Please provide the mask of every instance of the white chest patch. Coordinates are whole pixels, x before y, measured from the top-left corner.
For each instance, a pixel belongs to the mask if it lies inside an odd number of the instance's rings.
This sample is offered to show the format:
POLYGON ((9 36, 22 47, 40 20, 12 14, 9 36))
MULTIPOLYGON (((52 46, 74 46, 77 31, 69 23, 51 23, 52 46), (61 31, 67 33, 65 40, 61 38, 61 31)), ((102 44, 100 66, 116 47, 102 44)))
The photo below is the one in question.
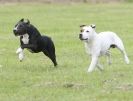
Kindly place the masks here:
POLYGON ((22 40, 24 44, 28 44, 29 42, 29 35, 28 34, 24 34, 22 40))

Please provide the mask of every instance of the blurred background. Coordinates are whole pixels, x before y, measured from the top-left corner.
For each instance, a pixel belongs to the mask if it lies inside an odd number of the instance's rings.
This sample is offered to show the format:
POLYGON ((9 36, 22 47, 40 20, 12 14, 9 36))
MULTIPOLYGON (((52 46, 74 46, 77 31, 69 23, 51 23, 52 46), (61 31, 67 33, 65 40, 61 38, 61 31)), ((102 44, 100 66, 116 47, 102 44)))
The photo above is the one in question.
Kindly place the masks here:
POLYGON ((76 3, 82 3, 80 2, 85 3, 108 3, 117 2, 115 3, 120 2, 133 2, 133 0, 0 0, 0 3, 11 2, 37 2, 50 3, 73 3, 71 2, 76 3))

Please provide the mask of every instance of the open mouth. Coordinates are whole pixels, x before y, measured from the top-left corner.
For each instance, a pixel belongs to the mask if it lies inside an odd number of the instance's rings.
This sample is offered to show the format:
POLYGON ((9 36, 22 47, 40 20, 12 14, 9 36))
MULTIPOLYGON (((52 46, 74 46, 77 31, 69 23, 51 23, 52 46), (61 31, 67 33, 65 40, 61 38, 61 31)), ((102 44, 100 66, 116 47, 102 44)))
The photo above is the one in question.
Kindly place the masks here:
POLYGON ((84 40, 88 40, 88 38, 85 39, 81 38, 79 39, 83 41, 84 40))
POLYGON ((22 36, 18 33, 14 33, 15 36, 22 36))
POLYGON ((22 32, 18 31, 13 31, 15 36, 20 36, 24 35, 22 32))
POLYGON ((15 33, 15 36, 19 36, 20 35, 15 33))

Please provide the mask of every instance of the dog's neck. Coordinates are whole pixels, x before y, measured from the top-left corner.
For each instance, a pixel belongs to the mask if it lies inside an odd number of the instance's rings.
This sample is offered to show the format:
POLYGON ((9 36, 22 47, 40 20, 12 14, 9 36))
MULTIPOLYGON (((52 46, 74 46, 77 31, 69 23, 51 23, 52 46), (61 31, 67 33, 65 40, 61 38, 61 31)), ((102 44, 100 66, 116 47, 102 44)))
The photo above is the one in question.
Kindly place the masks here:
POLYGON ((36 28, 32 25, 29 25, 28 29, 27 27, 27 34, 32 35, 33 34, 39 36, 41 36, 40 32, 36 29, 38 28, 36 28))
POLYGON ((94 29, 93 34, 93 39, 97 37, 97 34, 94 29))
POLYGON ((98 34, 94 31, 96 30, 94 30, 93 34, 89 40, 87 40, 88 45, 89 44, 92 44, 97 37, 98 34))
POLYGON ((94 46, 95 40, 98 40, 96 39, 98 34, 94 31, 94 32, 90 40, 85 41, 85 47, 87 51, 88 54, 91 55, 93 51, 94 50, 92 50, 94 46))

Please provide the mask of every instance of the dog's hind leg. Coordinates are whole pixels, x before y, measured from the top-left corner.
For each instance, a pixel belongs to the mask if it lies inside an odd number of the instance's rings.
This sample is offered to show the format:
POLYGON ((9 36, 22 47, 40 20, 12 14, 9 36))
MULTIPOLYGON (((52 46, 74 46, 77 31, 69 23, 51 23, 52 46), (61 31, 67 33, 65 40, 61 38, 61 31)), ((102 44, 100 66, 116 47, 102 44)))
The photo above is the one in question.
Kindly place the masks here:
POLYGON ((42 52, 44 53, 44 54, 51 59, 54 64, 54 66, 57 66, 56 57, 54 53, 50 52, 49 52, 46 50, 42 52))
POLYGON ((123 49, 120 47, 117 48, 120 50, 124 57, 125 62, 128 64, 130 63, 130 61, 125 50, 126 49, 123 49))
POLYGON ((124 57, 125 62, 128 64, 129 64, 130 60, 129 60, 126 52, 122 41, 121 39, 118 39, 116 43, 116 47, 120 50, 124 57))
POLYGON ((55 67, 56 66, 57 66, 56 56, 55 51, 55 47, 53 41, 52 42, 51 38, 47 37, 42 37, 46 40, 43 40, 42 44, 45 46, 42 50, 42 51, 45 55, 51 59, 55 67), (47 44, 46 45, 46 43, 47 43, 47 44))
POLYGON ((107 62, 110 66, 112 64, 111 57, 111 52, 110 54, 109 49, 106 54, 107 58, 107 62))

